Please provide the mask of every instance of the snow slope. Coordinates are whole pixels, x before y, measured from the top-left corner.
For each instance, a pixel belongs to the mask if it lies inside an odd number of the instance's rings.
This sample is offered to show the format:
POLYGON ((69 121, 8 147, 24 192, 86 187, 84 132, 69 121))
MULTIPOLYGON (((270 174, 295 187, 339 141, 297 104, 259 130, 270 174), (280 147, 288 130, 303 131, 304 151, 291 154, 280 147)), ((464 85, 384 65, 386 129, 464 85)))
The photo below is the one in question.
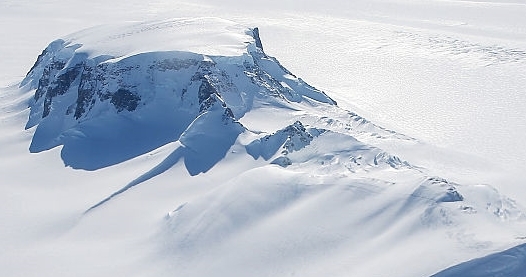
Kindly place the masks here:
MULTIPOLYGON (((329 273, 338 276, 428 276, 450 266, 524 243, 521 174, 514 172, 508 179, 487 177, 497 166, 522 168, 524 164, 521 145, 523 132, 522 105, 524 32, 521 2, 405 1, 309 2, 299 8, 292 2, 270 2, 241 7, 236 1, 197 3, 154 1, 127 1, 118 9, 109 9, 103 1, 2 1, 2 19, 10 28, 0 30, 7 39, 2 46, 2 83, 9 86, 1 90, 0 149, 1 219, 5 224, 0 233, 3 250, 0 260, 3 275, 111 276, 244 275, 257 269, 261 276, 299 274, 311 277, 329 273), (163 131, 167 135, 151 143, 149 132, 136 133, 133 127, 142 119, 125 110, 100 117, 105 122, 86 126, 108 135, 119 125, 135 141, 142 138, 152 144, 121 151, 129 155, 91 168, 79 165, 90 172, 63 166, 68 157, 103 157, 106 152, 85 151, 64 156, 65 141, 50 143, 38 153, 27 153, 36 129, 23 130, 31 113, 25 107, 36 91, 18 91, 17 86, 45 44, 67 33, 99 23, 113 23, 96 29, 96 35, 121 37, 102 47, 85 48, 89 58, 109 54, 118 62, 148 51, 166 50, 180 43, 163 39, 163 31, 145 41, 141 35, 128 35, 129 30, 148 23, 122 24, 123 20, 153 19, 188 15, 228 17, 260 28, 267 53, 276 55, 294 72, 327 91, 345 108, 360 106, 359 113, 408 134, 486 158, 473 158, 430 146, 415 139, 378 127, 358 115, 310 101, 261 101, 235 120, 246 128, 217 155, 220 161, 192 178, 179 132, 166 132, 168 120, 149 131, 163 131), (252 149, 267 138, 276 144, 265 144, 265 155, 252 149), (122 126, 122 118, 131 119, 130 127, 122 126), (144 43, 155 38, 160 44, 144 43), (501 191, 513 193, 508 198, 501 191)), ((212 50, 219 54, 248 52, 244 41, 253 41, 240 28, 220 38, 224 48, 193 45, 200 51, 212 50)), ((63 38, 97 44, 87 31, 63 38)), ((221 20, 197 30, 205 32, 230 24, 221 20)), ((77 124, 57 127, 50 140, 77 124)), ((133 143, 118 144, 124 138, 117 136, 113 147, 138 145, 133 143)), ((200 132, 186 132, 188 145, 200 132)), ((66 136, 81 138, 78 132, 65 132, 66 136)), ((151 112, 144 122, 150 122, 156 113, 151 112)), ((204 127, 216 130, 217 122, 204 127)))
POLYGON ((464 276, 468 277, 473 276, 481 277, 490 276, 522 276, 526 271, 526 257, 525 246, 524 244, 505 251, 486 256, 486 257, 475 259, 447 269, 436 274, 432 277, 451 276, 464 276))

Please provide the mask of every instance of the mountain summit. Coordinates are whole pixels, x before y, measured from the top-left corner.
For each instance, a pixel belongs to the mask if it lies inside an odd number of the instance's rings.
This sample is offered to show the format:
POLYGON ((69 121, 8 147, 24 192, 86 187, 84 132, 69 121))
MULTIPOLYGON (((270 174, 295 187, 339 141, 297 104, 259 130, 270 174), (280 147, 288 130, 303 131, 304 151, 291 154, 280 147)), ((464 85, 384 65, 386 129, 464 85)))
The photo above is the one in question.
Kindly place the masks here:
POLYGON ((274 59, 264 53, 257 28, 249 29, 232 22, 213 18, 182 19, 124 25, 116 27, 103 26, 77 33, 51 43, 42 53, 21 84, 27 89, 36 89, 30 105, 31 113, 26 129, 38 125, 30 150, 35 153, 63 144, 63 159, 69 166, 92 170, 113 164, 154 149, 170 141, 176 140, 201 115, 216 110, 227 120, 236 121, 261 101, 288 102, 315 101, 330 104, 336 103, 322 92, 310 86, 289 72, 274 59), (90 147, 98 162, 76 159, 80 148, 90 147))

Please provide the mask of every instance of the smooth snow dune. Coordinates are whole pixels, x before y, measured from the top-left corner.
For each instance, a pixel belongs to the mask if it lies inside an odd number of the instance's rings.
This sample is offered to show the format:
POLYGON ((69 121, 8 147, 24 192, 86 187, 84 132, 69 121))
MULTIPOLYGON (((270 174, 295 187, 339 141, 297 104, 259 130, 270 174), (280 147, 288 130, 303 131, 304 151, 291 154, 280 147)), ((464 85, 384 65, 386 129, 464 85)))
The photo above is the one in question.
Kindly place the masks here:
POLYGON ((518 277, 526 275, 526 243, 498 253, 492 254, 487 256, 469 261, 449 268, 431 276, 432 277, 453 277, 457 276, 470 277, 499 277, 516 276, 518 277))

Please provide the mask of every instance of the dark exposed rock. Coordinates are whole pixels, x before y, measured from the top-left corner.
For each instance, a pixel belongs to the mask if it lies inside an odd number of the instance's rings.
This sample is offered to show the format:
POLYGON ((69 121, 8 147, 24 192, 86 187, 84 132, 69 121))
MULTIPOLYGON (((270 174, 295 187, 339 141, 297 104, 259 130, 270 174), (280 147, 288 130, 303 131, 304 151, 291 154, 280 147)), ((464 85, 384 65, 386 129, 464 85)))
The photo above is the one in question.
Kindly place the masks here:
POLYGON ((281 154, 285 156, 292 152, 301 150, 312 142, 313 139, 325 132, 325 130, 313 128, 306 129, 300 121, 296 121, 295 123, 284 128, 272 134, 263 137, 252 142, 246 147, 249 154, 256 159, 260 156, 267 160, 274 156, 280 148, 282 149, 281 154))
POLYGON ((255 40, 256 47, 260 48, 263 52, 263 47, 259 34, 259 30, 256 26, 256 28, 253 28, 252 31, 253 35, 252 35, 255 40))
POLYGON ((288 138, 283 147, 286 151, 291 152, 295 150, 299 150, 307 145, 312 141, 314 137, 308 132, 300 121, 296 121, 295 123, 286 127, 283 131, 288 137, 288 138))
POLYGON ((247 65, 247 69, 245 73, 251 80, 254 84, 264 89, 269 96, 284 98, 289 100, 294 101, 294 95, 291 94, 290 90, 287 90, 281 83, 266 72, 262 70, 259 66, 255 65, 247 65))
POLYGON ((213 94, 208 97, 209 98, 204 99, 202 103, 200 105, 199 113, 202 113, 208 110, 217 102, 218 102, 217 97, 213 97, 213 94))
POLYGON ((207 78, 203 77, 202 80, 202 82, 199 88, 198 92, 198 96, 199 104, 201 104, 209 99, 212 94, 216 94, 218 93, 216 89, 211 85, 207 78))
POLYGON ((87 109, 90 104, 94 104, 95 99, 94 98, 95 91, 97 90, 97 83, 98 78, 96 77, 95 68, 88 66, 84 66, 84 69, 82 73, 80 83, 78 89, 78 96, 76 101, 75 119, 79 119, 87 110, 87 109))
POLYGON ((80 63, 72 67, 68 67, 65 72, 57 76, 55 80, 49 85, 45 95, 44 108, 42 116, 43 118, 49 115, 50 110, 52 101, 54 97, 65 94, 70 88, 79 75, 83 66, 80 63))
POLYGON ((121 88, 116 91, 113 95, 110 102, 116 107, 117 111, 121 112, 121 111, 125 110, 132 111, 136 109, 141 99, 139 96, 130 91, 126 89, 121 88))
POLYGON ((42 52, 37 58, 36 62, 34 64, 28 72, 28 74, 34 70, 35 68, 41 64, 44 58, 48 53, 48 49, 47 48, 42 51, 42 52))
POLYGON ((223 115, 223 119, 235 119, 234 115, 231 109, 227 107, 226 106, 225 104, 224 108, 225 106, 225 111, 223 115))
POLYGON ((35 90, 34 100, 39 100, 48 90, 50 85, 59 71, 65 66, 65 62, 58 61, 54 61, 44 67, 42 74, 38 81, 38 86, 36 92, 35 90))

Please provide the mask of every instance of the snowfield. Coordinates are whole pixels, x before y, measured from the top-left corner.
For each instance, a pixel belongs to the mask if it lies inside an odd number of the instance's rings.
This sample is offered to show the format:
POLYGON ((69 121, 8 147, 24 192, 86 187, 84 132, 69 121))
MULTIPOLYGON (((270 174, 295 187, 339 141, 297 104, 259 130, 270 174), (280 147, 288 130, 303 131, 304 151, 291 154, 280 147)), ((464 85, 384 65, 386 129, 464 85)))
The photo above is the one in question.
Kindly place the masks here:
POLYGON ((310 0, 299 6, 292 1, 266 1, 247 6, 238 2, 129 1, 112 10, 103 1, 39 1, 4 1, 0 4, 5 42, 0 47, 0 217, 0 274, 7 276, 383 276, 519 276, 525 275, 526 198, 522 192, 526 152, 522 145, 526 132, 524 97, 526 60, 526 1, 331 1, 310 0))

